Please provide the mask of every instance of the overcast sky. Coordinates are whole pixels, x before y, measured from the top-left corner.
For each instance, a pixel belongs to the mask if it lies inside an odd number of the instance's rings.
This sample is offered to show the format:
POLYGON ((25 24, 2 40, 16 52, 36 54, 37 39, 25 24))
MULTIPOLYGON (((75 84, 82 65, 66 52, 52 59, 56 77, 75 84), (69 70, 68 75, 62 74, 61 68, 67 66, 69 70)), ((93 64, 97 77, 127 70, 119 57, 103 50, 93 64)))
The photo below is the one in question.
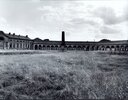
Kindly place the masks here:
POLYGON ((128 1, 126 0, 0 0, 0 30, 4 30, 3 31, 8 33, 10 32, 15 33, 18 35, 29 35, 29 37, 33 39, 34 38, 38 37, 42 39, 48 38, 51 40, 60 40, 61 38, 61 31, 65 30, 66 34, 66 40, 71 41, 97 41, 103 39, 103 38, 113 40, 119 40, 128 39, 128 10, 127 12, 128 6, 128 1))

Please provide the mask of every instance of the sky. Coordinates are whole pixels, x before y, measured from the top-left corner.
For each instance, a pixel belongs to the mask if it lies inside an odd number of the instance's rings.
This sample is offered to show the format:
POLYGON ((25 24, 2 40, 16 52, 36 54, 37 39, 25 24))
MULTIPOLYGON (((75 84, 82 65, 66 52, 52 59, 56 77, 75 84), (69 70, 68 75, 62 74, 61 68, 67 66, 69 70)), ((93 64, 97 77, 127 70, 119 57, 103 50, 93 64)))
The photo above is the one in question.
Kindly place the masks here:
POLYGON ((98 41, 102 39, 117 40, 127 40, 128 38, 128 10, 127 12, 128 6, 128 1, 126 0, 0 0, 0 30, 5 31, 3 32, 10 33, 8 32, 14 33, 18 35, 27 35, 32 39, 38 37, 42 39, 59 40, 61 40, 61 31, 65 31, 66 42, 67 41, 98 41))

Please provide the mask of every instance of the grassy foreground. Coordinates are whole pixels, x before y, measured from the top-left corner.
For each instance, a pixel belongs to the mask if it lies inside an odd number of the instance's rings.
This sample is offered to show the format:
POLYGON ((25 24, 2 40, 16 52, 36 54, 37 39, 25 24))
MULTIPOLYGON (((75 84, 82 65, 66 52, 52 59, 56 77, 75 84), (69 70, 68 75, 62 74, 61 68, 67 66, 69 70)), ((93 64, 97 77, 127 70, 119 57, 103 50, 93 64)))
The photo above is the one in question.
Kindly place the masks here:
POLYGON ((27 54, 19 55, 0 55, 0 99, 13 100, 21 100, 30 99, 34 100, 49 99, 59 99, 57 100, 66 99, 128 99, 128 56, 122 55, 111 55, 98 52, 76 51, 59 52, 57 51, 42 51, 41 54, 33 54, 25 55, 27 54))

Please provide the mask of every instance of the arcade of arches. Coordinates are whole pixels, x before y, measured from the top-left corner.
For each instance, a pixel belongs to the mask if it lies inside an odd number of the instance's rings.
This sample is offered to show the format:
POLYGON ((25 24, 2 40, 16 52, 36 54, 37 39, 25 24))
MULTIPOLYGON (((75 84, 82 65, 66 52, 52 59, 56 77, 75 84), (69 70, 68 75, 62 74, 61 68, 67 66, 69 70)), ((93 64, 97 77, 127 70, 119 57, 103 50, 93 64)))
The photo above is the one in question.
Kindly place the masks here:
POLYGON ((2 31, 0 31, 0 49, 12 49, 25 50, 23 49, 28 50, 61 50, 63 48, 66 50, 76 50, 93 51, 99 50, 106 51, 128 51, 128 40, 112 41, 105 39, 102 40, 97 42, 88 42, 80 41, 82 42, 74 41, 65 41, 65 34, 63 30, 62 33, 62 41, 50 41, 49 39, 45 39, 43 40, 39 38, 31 39, 27 36, 29 35, 23 36, 19 35, 15 35, 15 33, 11 34, 12 33, 5 33, 2 31))
MULTIPOLYGON (((92 44, 88 45, 84 44, 86 45, 65 45, 65 49, 68 50, 78 50, 93 51, 99 50, 106 51, 128 51, 128 45, 104 45, 106 46, 102 45, 90 45, 92 44)), ((40 44, 35 44, 34 47, 35 50, 61 50, 61 45, 54 45, 40 44)))

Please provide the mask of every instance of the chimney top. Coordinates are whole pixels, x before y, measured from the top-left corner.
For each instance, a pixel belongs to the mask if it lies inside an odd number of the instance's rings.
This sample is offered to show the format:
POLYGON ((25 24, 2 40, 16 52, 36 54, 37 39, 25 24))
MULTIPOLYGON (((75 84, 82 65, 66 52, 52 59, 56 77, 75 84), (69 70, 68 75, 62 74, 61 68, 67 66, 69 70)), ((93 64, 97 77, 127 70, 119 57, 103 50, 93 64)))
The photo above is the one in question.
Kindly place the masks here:
POLYGON ((25 36, 28 37, 28 35, 25 36))
POLYGON ((15 35, 15 33, 12 34, 15 35))
POLYGON ((65 31, 62 31, 62 33, 65 33, 65 31))

